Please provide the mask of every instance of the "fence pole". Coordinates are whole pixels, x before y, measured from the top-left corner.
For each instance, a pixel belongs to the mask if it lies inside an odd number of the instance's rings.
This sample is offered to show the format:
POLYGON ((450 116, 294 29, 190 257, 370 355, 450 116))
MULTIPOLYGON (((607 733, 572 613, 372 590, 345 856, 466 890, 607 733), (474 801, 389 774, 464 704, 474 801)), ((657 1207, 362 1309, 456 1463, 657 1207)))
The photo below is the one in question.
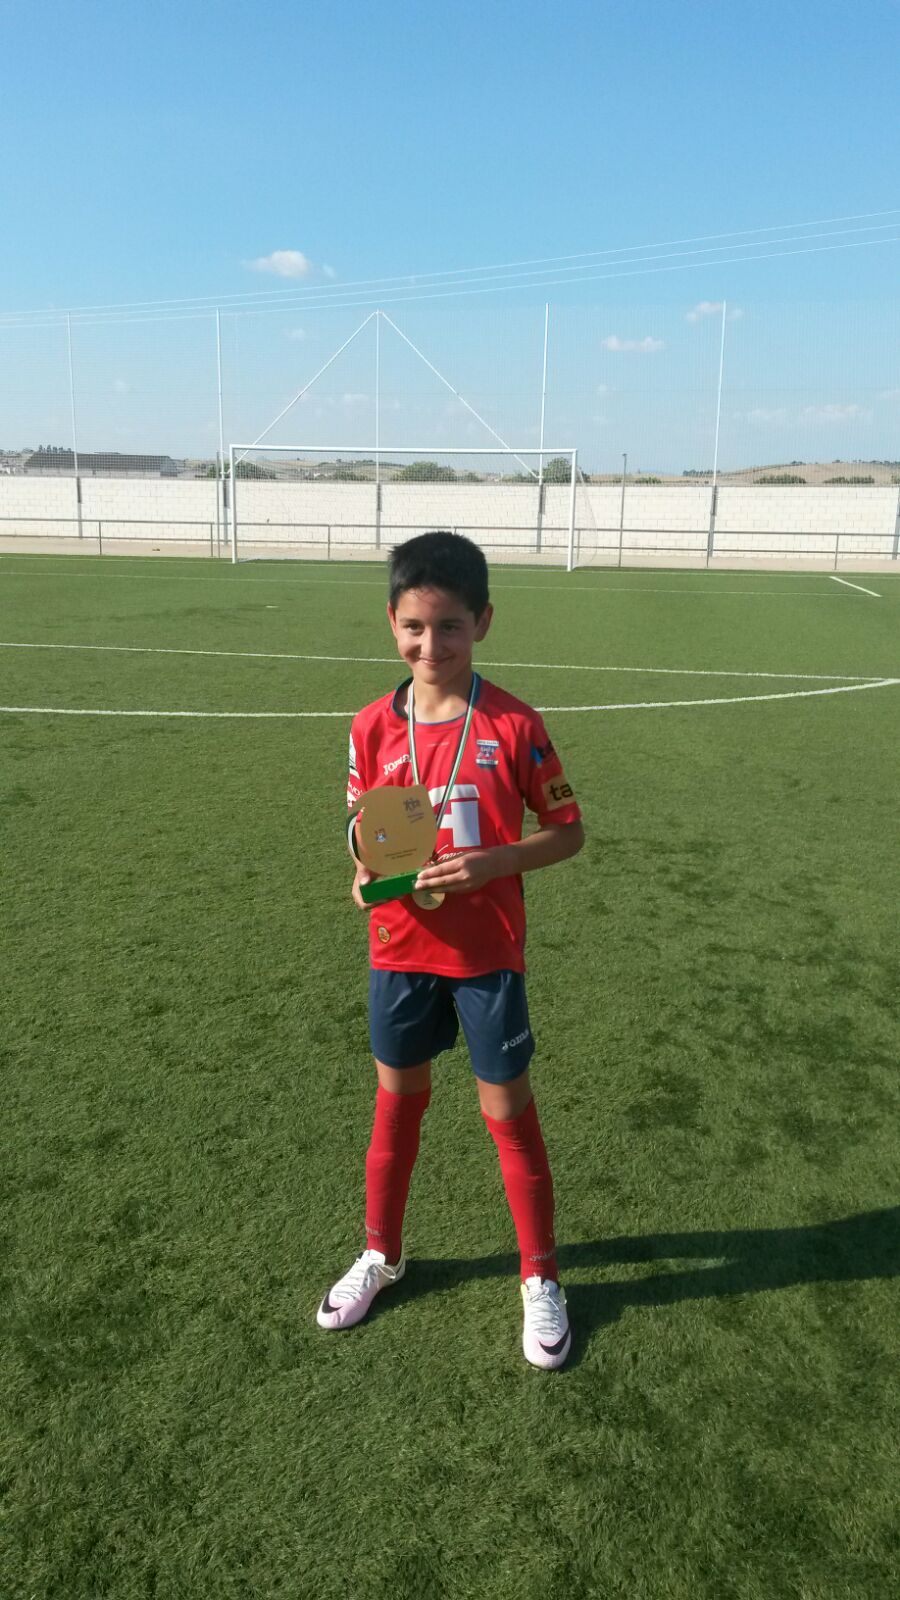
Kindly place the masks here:
POLYGON ((380 469, 380 340, 381 312, 377 309, 375 317, 375 548, 380 550, 381 540, 381 492, 380 469))
POLYGON ((235 458, 234 447, 232 444, 230 451, 229 489, 230 499, 231 560, 233 565, 237 564, 237 531, 235 469, 235 458))
POLYGON ((216 311, 217 386, 219 446, 217 457, 216 486, 217 526, 220 519, 220 503, 222 519, 225 515, 224 455, 223 397, 222 378, 221 327, 220 310, 217 306, 216 311))
POLYGON ((898 489, 897 504, 892 552, 892 560, 897 561, 900 554, 900 489, 898 489))
POLYGON ((707 543, 706 565, 708 567, 714 552, 715 528, 717 509, 717 479, 723 382, 727 307, 727 301, 722 301, 722 317, 716 415, 714 450, 714 462, 710 504, 709 525, 707 543))
POLYGON ((840 537, 840 533, 838 531, 835 535, 835 544, 833 568, 836 572, 838 565, 838 558, 840 537))
POLYGON ((102 521, 98 519, 98 535, 99 553, 101 557, 103 553, 102 538, 102 521))
POLYGON ((536 553, 540 555, 542 548, 542 530, 545 494, 543 473, 544 465, 543 451, 545 435, 545 418, 547 379, 549 322, 549 302, 545 304, 541 406, 540 415, 540 444, 536 541, 536 553))
POLYGON ((571 572, 574 568, 575 561, 574 554, 577 471, 577 449, 572 450, 569 522, 567 562, 567 570, 571 572))
POLYGON ((75 476, 76 514, 79 538, 83 538, 82 505, 81 486, 79 470, 75 392, 71 326, 71 314, 67 312, 67 337, 68 363, 74 472, 75 476))
POLYGON ((621 569, 622 563, 624 527, 624 517, 627 471, 627 453, 623 453, 623 464, 621 488, 619 528, 618 553, 617 566, 621 569))

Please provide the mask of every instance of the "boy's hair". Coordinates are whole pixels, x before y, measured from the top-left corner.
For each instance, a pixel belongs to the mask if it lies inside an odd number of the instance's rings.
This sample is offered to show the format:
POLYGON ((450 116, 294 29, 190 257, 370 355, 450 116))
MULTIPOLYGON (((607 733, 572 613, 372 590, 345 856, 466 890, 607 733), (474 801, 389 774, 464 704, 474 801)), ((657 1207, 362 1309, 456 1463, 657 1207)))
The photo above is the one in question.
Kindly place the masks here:
POLYGON ((408 590, 434 588, 447 591, 463 602, 476 618, 480 618, 489 602, 488 569, 484 554, 476 544, 464 536, 445 531, 430 531, 406 541, 392 550, 389 565, 389 595, 391 607, 395 608, 401 595, 408 590))

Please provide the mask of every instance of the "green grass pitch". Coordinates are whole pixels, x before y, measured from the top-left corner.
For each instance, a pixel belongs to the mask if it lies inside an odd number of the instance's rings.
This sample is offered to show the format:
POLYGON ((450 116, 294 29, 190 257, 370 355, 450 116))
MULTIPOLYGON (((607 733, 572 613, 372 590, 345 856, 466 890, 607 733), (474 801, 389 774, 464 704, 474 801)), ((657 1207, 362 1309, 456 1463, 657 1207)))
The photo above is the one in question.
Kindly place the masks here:
POLYGON ((822 575, 494 571, 495 623, 478 662, 501 685, 546 709, 546 719, 585 812, 589 843, 577 860, 528 879, 530 999, 538 1046, 533 1075, 557 1189, 560 1256, 576 1337, 569 1367, 546 1375, 523 1363, 514 1235, 463 1048, 439 1061, 408 1213, 408 1277, 357 1330, 332 1336, 315 1327, 316 1301, 360 1246, 363 1165, 374 1089, 365 1028, 365 921, 352 905, 342 820, 349 713, 399 682, 380 568, 5 556, 0 559, 0 701, 4 707, 176 712, 337 712, 328 718, 0 714, 2 857, 2 1336, 0 1340, 0 1594, 4 1600, 593 1600, 882 1600, 900 1593, 898 1409, 897 750, 900 679, 900 581, 847 574, 878 599, 822 575))

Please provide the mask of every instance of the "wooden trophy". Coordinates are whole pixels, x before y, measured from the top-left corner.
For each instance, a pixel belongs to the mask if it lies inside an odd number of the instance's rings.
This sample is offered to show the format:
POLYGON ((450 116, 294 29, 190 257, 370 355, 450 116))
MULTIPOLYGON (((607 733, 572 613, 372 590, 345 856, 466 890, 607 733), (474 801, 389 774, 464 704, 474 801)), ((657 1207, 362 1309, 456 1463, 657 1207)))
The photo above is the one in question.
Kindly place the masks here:
POLYGON ((368 906, 411 894, 421 909, 436 909, 444 899, 443 894, 413 889, 418 873, 432 858, 437 836, 436 818, 426 788, 419 783, 409 787, 392 786, 376 787, 362 795, 351 811, 348 826, 348 843, 353 857, 377 875, 375 881, 360 886, 361 897, 368 906))

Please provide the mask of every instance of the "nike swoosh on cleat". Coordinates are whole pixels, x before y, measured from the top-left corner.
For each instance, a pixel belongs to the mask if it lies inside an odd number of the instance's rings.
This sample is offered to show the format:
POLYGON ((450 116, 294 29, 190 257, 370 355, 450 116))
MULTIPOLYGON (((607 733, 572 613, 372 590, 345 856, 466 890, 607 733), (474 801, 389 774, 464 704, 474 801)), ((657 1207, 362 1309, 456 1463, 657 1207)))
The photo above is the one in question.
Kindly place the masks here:
POLYGON ((571 1337, 571 1329, 567 1329, 565 1334, 553 1345, 548 1345, 539 1340, 540 1347, 545 1353, 553 1355, 561 1353, 564 1347, 571 1337))
POLYGON ((326 1294, 323 1300, 321 1309, 326 1313, 333 1314, 339 1311, 341 1308, 332 1304, 330 1301, 329 1294, 326 1294))

